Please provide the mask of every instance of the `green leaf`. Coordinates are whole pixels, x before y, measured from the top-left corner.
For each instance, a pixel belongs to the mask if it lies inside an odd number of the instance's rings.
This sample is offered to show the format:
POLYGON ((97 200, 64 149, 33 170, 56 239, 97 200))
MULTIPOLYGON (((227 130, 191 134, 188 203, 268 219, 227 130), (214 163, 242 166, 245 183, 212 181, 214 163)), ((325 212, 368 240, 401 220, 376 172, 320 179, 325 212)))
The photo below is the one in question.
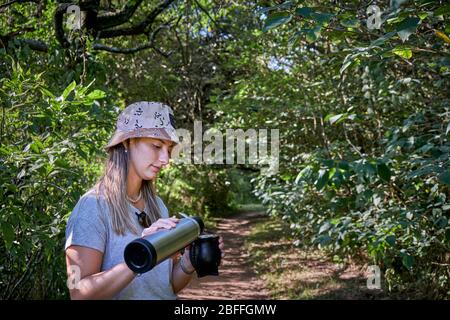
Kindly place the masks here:
POLYGON ((319 230, 319 234, 320 234, 330 229, 331 225, 328 221, 326 222, 321 226, 319 230))
POLYGON ((322 247, 328 245, 328 244, 331 243, 331 239, 332 240, 330 236, 326 235, 322 235, 317 238, 317 241, 322 247))
POLYGON ((450 4, 443 6, 434 11, 434 15, 437 16, 438 16, 446 14, 450 14, 450 4))
POLYGON ((79 147, 75 149, 76 151, 84 160, 89 161, 88 156, 82 149, 83 148, 79 147))
POLYGON ((314 20, 323 25, 324 24, 328 23, 333 17, 334 16, 333 14, 325 13, 324 13, 317 12, 312 15, 314 20))
POLYGON ((74 81, 70 83, 64 90, 62 94, 63 100, 66 100, 70 93, 74 90, 76 86, 76 82, 74 81))
POLYGON ((314 12, 312 8, 308 7, 304 7, 300 8, 297 8, 295 11, 296 14, 304 17, 309 18, 311 17, 311 13, 313 13, 314 12))
POLYGON ((393 49, 392 52, 397 55, 406 59, 410 59, 412 56, 412 50, 409 48, 408 48, 397 47, 393 49))
POLYGON ((317 26, 311 29, 305 29, 306 35, 306 39, 308 43, 312 43, 316 41, 320 36, 321 32, 321 26, 317 26))
POLYGON ((387 236, 386 239, 385 239, 388 244, 392 247, 394 247, 396 242, 396 237, 393 235, 389 235, 391 236, 387 236))
POLYGON ((425 166, 413 171, 406 176, 406 179, 409 180, 409 179, 413 179, 426 175, 430 174, 436 171, 434 166, 425 166))
POLYGON ((277 27, 284 24, 288 23, 292 18, 292 16, 287 12, 274 12, 276 13, 271 13, 265 21, 265 26, 264 24, 263 31, 265 32, 269 30, 277 27))
POLYGON ((406 1, 408 0, 391 0, 390 3, 391 5, 391 9, 396 9, 400 7, 400 5, 406 1))
POLYGON ((329 180, 333 178, 337 171, 335 167, 334 167, 330 169, 329 172, 329 180))
POLYGON ((377 172, 381 179, 382 179, 385 181, 389 181, 391 176, 391 173, 387 165, 383 163, 379 163, 381 164, 377 164, 377 172))
POLYGON ((428 12, 419 12, 418 15, 418 17, 422 20, 426 19, 428 16, 428 12))
POLYGON ((270 11, 278 9, 282 9, 285 10, 290 8, 293 4, 293 2, 291 1, 287 1, 283 3, 281 3, 281 4, 269 7, 264 7, 256 11, 256 14, 260 15, 261 14, 265 14, 270 11))
POLYGON ((312 170, 311 166, 308 166, 306 167, 300 171, 295 180, 295 184, 298 184, 299 182, 299 181, 310 178, 311 174, 312 174, 312 170))
POLYGON ((332 116, 328 115, 324 120, 326 121, 329 120, 331 125, 332 124, 333 124, 345 115, 346 114, 340 114, 336 115, 330 115, 332 116))
POLYGON ((417 27, 420 23, 422 21, 418 18, 414 17, 415 18, 407 18, 402 21, 397 27, 396 29, 397 33, 402 40, 403 42, 407 40, 411 34, 415 33, 417 27))
POLYGON ((340 23, 343 26, 349 28, 356 28, 360 26, 360 20, 354 17, 350 17, 352 18, 346 18, 341 20, 340 23))
POLYGON ((9 147, 6 146, 0 146, 0 154, 7 156, 10 154, 11 154, 11 150, 7 148, 9 147))
POLYGON ((95 89, 97 90, 95 90, 91 92, 87 95, 87 98, 94 100, 96 100, 101 99, 106 97, 106 93, 104 91, 95 89))
POLYGON ((329 177, 328 171, 324 169, 320 169, 322 170, 319 170, 319 177, 316 182, 315 185, 318 191, 322 190, 324 186, 325 186, 328 181, 329 177))
POLYGON ((361 53, 357 53, 355 54, 348 54, 345 58, 343 64, 340 69, 340 74, 342 75, 345 70, 352 65, 355 64, 359 63, 358 57, 359 55, 360 57, 361 53))
POLYGON ((2 223, 1 226, 3 238, 7 247, 9 248, 14 240, 15 239, 15 235, 14 228, 8 223, 2 223))
POLYGON ((349 169, 349 165, 347 161, 341 160, 343 161, 338 162, 337 166, 339 167, 337 168, 348 171, 349 169))
POLYGON ((450 171, 448 170, 445 171, 439 175, 438 180, 442 183, 446 184, 446 185, 450 186, 450 171))
POLYGON ((25 177, 26 172, 25 168, 23 168, 19 173, 17 176, 17 179, 21 179, 24 175, 25 177))
POLYGON ((446 228, 448 224, 448 219, 444 216, 439 217, 435 222, 435 226, 436 224, 437 228, 441 229, 446 228))
POLYGON ((372 163, 367 162, 363 164, 362 167, 364 174, 365 174, 370 177, 371 176, 375 175, 378 171, 376 167, 373 163, 372 163))
POLYGON ((71 168, 68 162, 62 159, 58 158, 54 163, 57 167, 66 169, 70 169, 71 168))
POLYGON ((313 8, 307 7, 303 7, 302 8, 298 8, 295 12, 296 14, 301 16, 315 21, 319 24, 322 25, 328 23, 334 15, 333 14, 318 12, 314 12, 313 8))
POLYGON ((55 95, 47 89, 45 88, 40 88, 41 92, 46 96, 51 98, 55 98, 55 95))
POLYGON ((371 42, 369 47, 379 46, 385 43, 385 42, 396 34, 395 30, 394 32, 390 32, 385 34, 377 39, 371 42))
POLYGON ((403 265, 409 270, 411 269, 414 263, 414 258, 411 256, 407 254, 404 254, 402 260, 403 265))
MULTIPOLYGON (((7 190, 14 193, 18 192, 19 190, 16 185, 12 184, 6 184, 6 186, 7 190)), ((5 188, 5 185, 3 185, 4 186, 5 188)))

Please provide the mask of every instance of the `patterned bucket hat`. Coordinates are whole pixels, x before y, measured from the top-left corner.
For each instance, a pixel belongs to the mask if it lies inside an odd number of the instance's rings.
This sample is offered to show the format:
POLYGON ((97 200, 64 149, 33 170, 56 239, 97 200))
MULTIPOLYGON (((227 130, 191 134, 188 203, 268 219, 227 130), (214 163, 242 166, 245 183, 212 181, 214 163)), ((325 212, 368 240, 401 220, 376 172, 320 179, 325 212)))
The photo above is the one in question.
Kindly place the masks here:
POLYGON ((132 104, 126 107, 119 115, 116 126, 116 130, 108 144, 104 147, 106 151, 110 148, 130 138, 143 137, 147 137, 171 141, 178 145, 179 139, 176 132, 174 117, 172 109, 168 106, 159 102, 154 102, 140 101, 132 104))

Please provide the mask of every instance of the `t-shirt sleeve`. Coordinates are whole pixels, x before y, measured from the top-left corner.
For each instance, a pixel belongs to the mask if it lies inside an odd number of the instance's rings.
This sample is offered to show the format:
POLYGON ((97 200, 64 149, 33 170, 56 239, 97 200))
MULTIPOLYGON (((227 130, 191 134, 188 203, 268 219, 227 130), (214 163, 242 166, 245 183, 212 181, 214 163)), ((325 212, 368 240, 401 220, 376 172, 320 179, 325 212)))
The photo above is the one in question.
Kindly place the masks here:
POLYGON ((66 228, 66 236, 65 249, 72 245, 76 245, 95 249, 103 253, 105 252, 106 241, 107 237, 107 229, 104 217, 102 215, 102 210, 99 206, 95 195, 83 195, 74 208, 68 220, 66 228))

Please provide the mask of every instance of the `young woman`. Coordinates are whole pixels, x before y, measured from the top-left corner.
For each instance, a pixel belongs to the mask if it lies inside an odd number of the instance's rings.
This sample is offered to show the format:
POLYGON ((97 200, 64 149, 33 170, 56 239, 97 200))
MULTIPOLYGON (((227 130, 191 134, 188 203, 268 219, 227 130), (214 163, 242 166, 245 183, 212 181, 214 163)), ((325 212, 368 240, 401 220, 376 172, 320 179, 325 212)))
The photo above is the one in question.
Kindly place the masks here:
MULTIPOLYGON (((128 268, 123 258, 124 247, 137 237, 149 235, 161 229, 170 229, 176 226, 178 219, 169 215, 168 210, 162 200, 155 193, 155 179, 159 171, 168 164, 173 147, 179 142, 175 129, 172 111, 170 107, 161 103, 149 102, 139 102, 129 105, 119 116, 115 133, 105 148, 109 154, 104 173, 95 186, 81 197, 70 216, 67 224, 65 249, 70 295, 72 299, 177 299, 177 293, 189 283, 193 276, 195 270, 189 259, 189 246, 182 255, 179 253, 161 263, 148 272, 141 275, 136 274, 128 268)), ((220 236, 219 246, 223 253, 223 240, 220 236)))

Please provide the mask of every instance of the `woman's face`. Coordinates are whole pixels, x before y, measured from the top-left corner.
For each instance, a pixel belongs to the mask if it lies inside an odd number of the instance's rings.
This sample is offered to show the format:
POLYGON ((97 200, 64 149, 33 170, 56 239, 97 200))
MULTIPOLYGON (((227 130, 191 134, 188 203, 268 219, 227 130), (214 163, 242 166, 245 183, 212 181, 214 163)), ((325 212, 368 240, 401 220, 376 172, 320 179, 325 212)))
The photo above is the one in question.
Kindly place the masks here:
POLYGON ((154 180, 161 168, 167 165, 169 161, 174 143, 170 141, 144 137, 142 138, 134 138, 130 139, 129 149, 131 164, 139 177, 144 180, 154 180))

